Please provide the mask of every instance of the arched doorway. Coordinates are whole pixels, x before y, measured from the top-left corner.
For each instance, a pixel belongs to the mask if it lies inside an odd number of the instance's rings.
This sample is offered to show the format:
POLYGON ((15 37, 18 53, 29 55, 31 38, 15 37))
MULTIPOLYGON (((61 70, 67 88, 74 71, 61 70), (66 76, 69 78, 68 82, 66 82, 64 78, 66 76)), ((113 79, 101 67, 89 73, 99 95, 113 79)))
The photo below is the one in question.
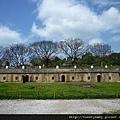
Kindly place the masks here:
POLYGON ((26 82, 29 82, 29 77, 30 76, 26 75, 26 82))
POLYGON ((101 75, 98 75, 97 78, 97 82, 101 82, 101 75))
POLYGON ((32 74, 30 77, 30 82, 33 82, 34 80, 34 78, 32 74))
POLYGON ((22 75, 22 81, 23 83, 28 82, 29 82, 29 75, 22 75))
POLYGON ((26 78, 23 74, 22 76, 22 82, 25 83, 26 82, 26 78))
POLYGON ((65 82, 65 76, 63 74, 61 77, 62 82, 65 82))

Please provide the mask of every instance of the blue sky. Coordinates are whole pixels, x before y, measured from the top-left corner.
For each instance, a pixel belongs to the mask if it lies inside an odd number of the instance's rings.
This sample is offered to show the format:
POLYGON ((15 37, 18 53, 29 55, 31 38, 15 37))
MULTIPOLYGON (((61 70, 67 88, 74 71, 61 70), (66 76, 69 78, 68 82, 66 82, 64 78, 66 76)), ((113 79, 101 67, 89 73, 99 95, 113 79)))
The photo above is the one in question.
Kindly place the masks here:
POLYGON ((4 46, 17 43, 29 44, 35 41, 44 40, 48 40, 59 41, 70 38, 79 38, 85 41, 85 43, 90 44, 99 43, 103 42, 109 44, 115 52, 120 52, 120 1, 118 0, 0 0, 0 46, 4 46))

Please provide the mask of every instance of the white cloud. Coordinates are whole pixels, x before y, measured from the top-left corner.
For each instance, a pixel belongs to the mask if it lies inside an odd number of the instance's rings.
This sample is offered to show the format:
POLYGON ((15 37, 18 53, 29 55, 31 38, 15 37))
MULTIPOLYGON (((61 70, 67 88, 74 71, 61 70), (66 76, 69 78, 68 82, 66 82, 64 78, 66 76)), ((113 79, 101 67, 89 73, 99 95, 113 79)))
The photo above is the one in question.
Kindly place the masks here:
POLYGON ((103 12, 101 16, 100 17, 100 21, 102 21, 104 23, 105 27, 104 29, 107 30, 109 30, 114 33, 119 32, 120 32, 120 14, 119 10, 115 9, 117 8, 112 7, 108 10, 103 12))
POLYGON ((120 42, 120 36, 115 36, 111 38, 110 41, 116 42, 120 42))
POLYGON ((104 43, 104 41, 100 38, 93 38, 95 39, 91 39, 89 42, 90 46, 91 45, 98 43, 104 43))
POLYGON ((74 0, 43 0, 42 4, 39 4, 37 9, 38 13, 37 19, 43 21, 43 27, 40 27, 41 25, 34 22, 32 27, 31 30, 34 34, 44 38, 47 39, 54 39, 59 40, 67 38, 73 38, 78 37, 84 40, 86 39, 90 39, 98 37, 102 34, 100 33, 104 31, 116 32, 120 32, 120 13, 117 9, 113 7, 108 10, 104 11, 101 15, 97 15, 97 13, 91 11, 88 7, 81 4, 79 4, 74 0))
POLYGON ((29 2, 33 2, 33 3, 37 2, 41 2, 43 0, 28 0, 29 2))
POLYGON ((8 45, 18 43, 22 43, 26 41, 22 39, 21 34, 13 30, 12 30, 5 26, 0 25, 0 45, 7 46, 8 45))
POLYGON ((93 0, 93 3, 99 5, 103 6, 114 5, 119 5, 120 3, 120 1, 118 0, 93 0))

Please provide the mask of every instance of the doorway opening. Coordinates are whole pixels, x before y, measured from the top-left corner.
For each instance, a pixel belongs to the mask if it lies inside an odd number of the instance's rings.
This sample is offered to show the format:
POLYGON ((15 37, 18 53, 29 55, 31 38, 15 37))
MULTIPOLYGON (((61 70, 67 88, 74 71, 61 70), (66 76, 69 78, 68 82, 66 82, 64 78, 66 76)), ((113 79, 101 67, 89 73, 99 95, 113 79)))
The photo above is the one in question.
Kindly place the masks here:
POLYGON ((120 72, 119 74, 119 82, 120 80, 120 72))
POLYGON ((98 75, 97 77, 97 81, 100 82, 101 82, 101 75, 98 75))
POLYGON ((26 75, 26 82, 29 82, 29 77, 30 76, 26 75))
POLYGON ((65 82, 65 76, 63 75, 61 76, 62 82, 65 82))
POLYGON ((22 82, 25 83, 26 81, 25 77, 26 76, 22 75, 22 82))
POLYGON ((29 82, 29 76, 27 75, 22 75, 22 82, 24 83, 29 82))

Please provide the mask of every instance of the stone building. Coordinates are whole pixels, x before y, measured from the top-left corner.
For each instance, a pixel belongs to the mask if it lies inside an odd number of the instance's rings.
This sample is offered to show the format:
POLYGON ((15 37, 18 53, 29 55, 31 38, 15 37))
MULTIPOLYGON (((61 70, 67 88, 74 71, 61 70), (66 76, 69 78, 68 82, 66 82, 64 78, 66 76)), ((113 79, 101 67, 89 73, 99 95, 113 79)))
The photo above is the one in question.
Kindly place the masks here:
POLYGON ((0 82, 19 82, 23 83, 28 82, 69 82, 73 81, 86 82, 120 82, 120 69, 42 69, 38 70, 28 69, 21 70, 23 69, 14 70, 16 69, 1 69, 0 72, 0 82))

